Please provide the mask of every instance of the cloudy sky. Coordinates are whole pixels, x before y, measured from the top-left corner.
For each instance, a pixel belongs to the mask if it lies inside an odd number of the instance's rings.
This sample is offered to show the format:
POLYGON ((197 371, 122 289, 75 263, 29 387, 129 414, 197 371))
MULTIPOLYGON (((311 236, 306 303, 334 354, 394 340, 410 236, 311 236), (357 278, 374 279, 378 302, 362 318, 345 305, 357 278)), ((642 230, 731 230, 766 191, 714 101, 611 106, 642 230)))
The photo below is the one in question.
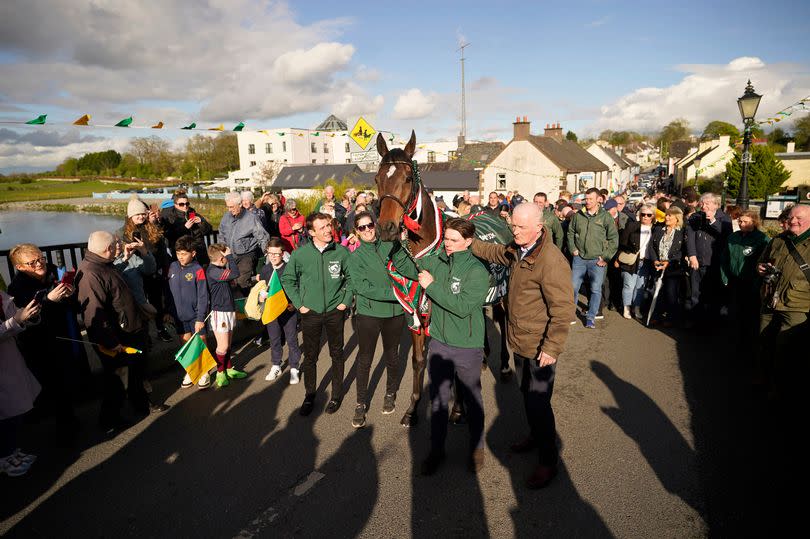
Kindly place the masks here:
MULTIPOLYGON (((697 132, 713 118, 739 123, 736 101, 749 77, 763 98, 759 116, 770 114, 810 94, 810 1, 641 2, 596 0, 521 2, 462 1, 381 3, 319 1, 295 2, 240 0, 2 0, 0 10, 0 122, 23 121, 47 112, 49 125, 29 127, 0 123, 0 171, 50 169, 66 157, 105 148, 126 149, 131 136, 152 135, 155 131, 62 127, 88 112, 94 124, 111 125, 131 114, 135 125, 163 124, 178 127, 195 121, 201 128, 244 121, 249 129, 315 126, 330 113, 351 121, 361 114, 376 128, 404 135, 414 128, 420 141, 456 137, 460 123, 460 91, 459 42, 470 42, 466 55, 468 139, 509 139, 515 115, 528 116, 535 132, 555 121, 583 136, 605 129, 655 131, 673 119, 685 117, 697 132)), ((180 145, 188 133, 165 129, 160 134, 180 145)))

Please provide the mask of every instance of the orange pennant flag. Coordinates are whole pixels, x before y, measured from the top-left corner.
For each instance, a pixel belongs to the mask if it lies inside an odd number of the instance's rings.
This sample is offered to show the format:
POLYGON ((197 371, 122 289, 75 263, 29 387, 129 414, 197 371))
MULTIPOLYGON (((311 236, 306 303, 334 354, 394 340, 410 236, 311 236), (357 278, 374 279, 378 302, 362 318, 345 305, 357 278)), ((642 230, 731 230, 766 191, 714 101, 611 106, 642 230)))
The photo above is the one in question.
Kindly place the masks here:
POLYGON ((162 129, 164 125, 165 124, 161 121, 158 122, 158 123, 152 126, 151 127, 151 128, 156 129, 162 129))
POLYGON ((74 124, 72 125, 87 126, 91 117, 89 114, 85 114, 72 123, 74 124))
POLYGON ((221 123, 218 127, 210 128, 207 130, 216 131, 223 131, 224 129, 224 125, 222 124, 221 123))

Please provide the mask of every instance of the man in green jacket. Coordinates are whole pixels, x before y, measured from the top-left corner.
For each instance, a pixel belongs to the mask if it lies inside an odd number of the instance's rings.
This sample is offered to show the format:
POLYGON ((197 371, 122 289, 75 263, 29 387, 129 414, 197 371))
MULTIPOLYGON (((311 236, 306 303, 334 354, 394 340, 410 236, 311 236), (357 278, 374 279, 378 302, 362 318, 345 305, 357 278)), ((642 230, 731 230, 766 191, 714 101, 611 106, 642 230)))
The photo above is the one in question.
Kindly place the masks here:
POLYGON ((311 213, 306 220, 306 227, 312 241, 294 250, 281 278, 282 285, 286 294, 301 315, 304 361, 302 368, 306 395, 300 410, 301 415, 308 416, 314 407, 317 379, 317 364, 322 332, 325 327, 331 360, 332 394, 325 411, 331 415, 339 409, 342 399, 342 390, 344 375, 344 313, 352 295, 346 286, 346 269, 349 253, 346 248, 335 243, 332 236, 332 217, 321 213, 311 213))
POLYGON ((612 259, 618 248, 618 231, 612 217, 599 204, 598 199, 600 192, 595 188, 589 188, 585 195, 585 206, 573 216, 568 227, 567 238, 568 249, 572 256, 572 281, 575 306, 577 302, 580 287, 587 274, 590 288, 590 295, 585 325, 588 329, 595 329, 595 321, 602 298, 602 286, 605 275, 607 263, 612 259))
POLYGON ((430 382, 431 414, 431 450, 421 467, 423 475, 433 475, 444 458, 448 419, 448 407, 454 375, 457 381, 456 396, 462 398, 466 408, 470 435, 470 452, 468 464, 471 471, 478 471, 484 463, 483 434, 484 416, 480 377, 485 333, 483 307, 490 284, 489 274, 484 265, 468 251, 476 232, 473 222, 458 218, 447 220, 445 228, 444 250, 419 260, 419 268, 403 249, 393 249, 392 258, 397 269, 403 276, 418 280, 432 304, 431 318, 428 330, 431 337, 427 357, 430 382))
POLYGON ((548 198, 545 192, 539 192, 534 195, 533 200, 534 204, 541 208, 543 212, 543 225, 546 231, 551 233, 553 243, 561 250, 562 250, 565 237, 560 220, 558 219, 553 210, 548 207, 548 198))
POLYGON ((396 392, 398 388, 397 366, 399 355, 399 346, 405 321, 404 312, 394 295, 391 280, 385 267, 393 246, 392 242, 383 242, 378 239, 372 214, 364 211, 355 215, 353 227, 361 242, 360 246, 350 255, 348 262, 348 287, 354 295, 356 304, 355 328, 358 339, 358 352, 356 360, 356 380, 357 402, 352 423, 353 427, 360 428, 366 424, 367 399, 369 375, 378 337, 382 336, 383 352, 382 357, 386 367, 386 392, 384 397, 382 414, 392 414, 395 409, 396 392))

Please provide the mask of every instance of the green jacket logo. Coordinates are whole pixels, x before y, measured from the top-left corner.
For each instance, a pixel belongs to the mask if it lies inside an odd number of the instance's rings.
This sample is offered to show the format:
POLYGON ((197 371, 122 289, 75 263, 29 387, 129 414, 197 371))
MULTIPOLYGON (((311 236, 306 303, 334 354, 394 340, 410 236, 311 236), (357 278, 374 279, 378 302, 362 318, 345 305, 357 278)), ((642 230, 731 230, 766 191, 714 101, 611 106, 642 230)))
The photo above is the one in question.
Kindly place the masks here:
POLYGON ((328 270, 330 275, 332 279, 339 279, 341 271, 341 261, 330 261, 328 264, 328 270))
POLYGON ((459 278, 453 277, 452 279, 451 288, 451 292, 454 294, 458 294, 460 293, 461 285, 461 281, 459 278))

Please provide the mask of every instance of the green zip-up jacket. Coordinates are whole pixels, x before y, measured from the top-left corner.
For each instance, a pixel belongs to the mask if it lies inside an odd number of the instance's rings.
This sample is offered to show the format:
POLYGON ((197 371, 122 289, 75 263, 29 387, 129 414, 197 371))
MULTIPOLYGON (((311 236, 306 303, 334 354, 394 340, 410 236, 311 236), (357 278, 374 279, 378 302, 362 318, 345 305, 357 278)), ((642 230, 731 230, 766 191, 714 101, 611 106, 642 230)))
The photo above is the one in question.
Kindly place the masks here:
POLYGON ((340 304, 348 305, 352 295, 346 286, 346 268, 350 254, 346 248, 333 242, 329 243, 321 254, 312 241, 293 251, 281 279, 282 286, 289 299, 296 308, 304 306, 317 313, 333 311, 340 304))
POLYGON ((763 232, 758 229, 746 234, 739 231, 732 233, 728 238, 726 248, 721 258, 721 277, 724 284, 728 285, 731 278, 743 281, 751 286, 755 286, 759 279, 756 267, 760 257, 770 241, 769 237, 763 232))
POLYGON ((391 279, 388 274, 386 266, 394 243, 377 240, 373 242, 363 242, 349 257, 347 265, 348 288, 354 295, 358 314, 379 318, 387 318, 402 315, 404 311, 394 296, 391 279))
MULTIPOLYGON (((484 348, 484 318, 482 308, 489 288, 490 276, 484 265, 468 250, 456 252, 449 257, 442 247, 439 254, 419 259, 420 268, 431 273, 435 281, 424 291, 432 303, 429 331, 431 337, 445 344, 461 348, 484 348)), ((400 248, 395 247, 392 256, 396 269, 404 276, 416 280, 418 276, 418 270, 412 259, 400 248)))
POLYGON ((554 244, 562 251, 564 240, 564 234, 560 220, 557 217, 553 210, 545 209, 543 212, 544 226, 551 234, 554 244))
POLYGON ((618 231, 612 216, 600 206, 595 216, 588 214, 585 207, 575 213, 570 222, 567 233, 567 242, 569 251, 572 255, 576 250, 582 259, 591 260, 601 256, 604 261, 609 262, 618 251, 618 231))

